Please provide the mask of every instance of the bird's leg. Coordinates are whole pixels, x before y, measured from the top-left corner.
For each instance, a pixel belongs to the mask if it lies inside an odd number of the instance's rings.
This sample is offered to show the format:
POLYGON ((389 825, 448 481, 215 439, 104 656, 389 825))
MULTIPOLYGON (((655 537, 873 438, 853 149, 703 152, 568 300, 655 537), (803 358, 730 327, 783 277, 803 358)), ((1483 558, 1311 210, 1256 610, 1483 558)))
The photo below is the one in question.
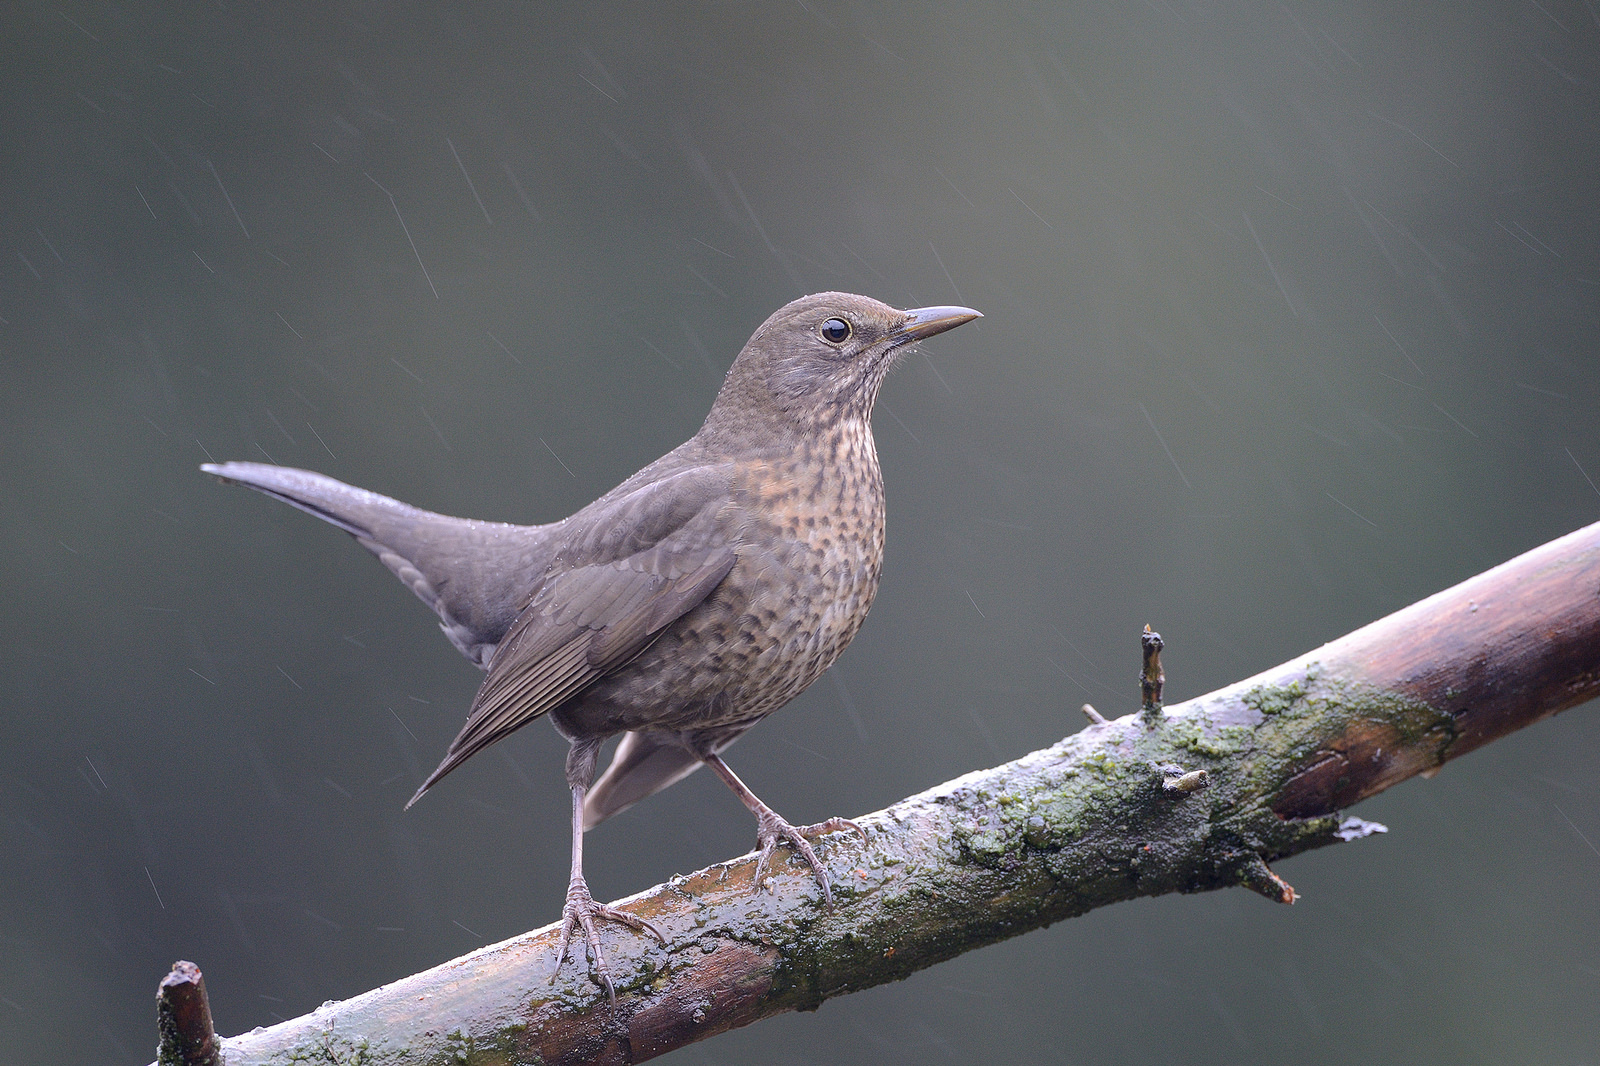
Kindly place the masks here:
POLYGON ((567 949, 572 936, 580 927, 592 955, 592 977, 606 992, 612 1007, 616 1006, 616 995, 603 955, 594 923, 596 918, 615 921, 653 935, 665 945, 667 939, 653 923, 620 909, 598 903, 593 898, 582 873, 583 817, 584 798, 593 772, 599 744, 574 743, 568 759, 568 778, 573 798, 572 819, 571 869, 558 950, 556 973, 567 956, 567 949))
POLYGON ((759 892, 771 854, 780 841, 788 841, 805 860, 822 888, 825 904, 832 908, 831 886, 826 871, 807 838, 847 829, 853 830, 866 840, 866 834, 860 826, 849 820, 836 817, 817 824, 797 827, 788 822, 757 797, 717 754, 707 754, 702 758, 734 792, 757 819, 759 854, 755 875, 755 891, 759 892))

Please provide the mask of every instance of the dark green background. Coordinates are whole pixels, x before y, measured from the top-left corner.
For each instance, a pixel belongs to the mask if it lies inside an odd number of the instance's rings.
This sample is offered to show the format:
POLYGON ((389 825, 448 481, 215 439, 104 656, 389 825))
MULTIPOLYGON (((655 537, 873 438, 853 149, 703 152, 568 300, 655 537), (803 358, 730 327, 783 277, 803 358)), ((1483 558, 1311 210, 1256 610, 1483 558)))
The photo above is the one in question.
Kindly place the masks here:
MULTIPOLYGON (((568 861, 560 740, 540 723, 470 763, 409 813, 400 807, 459 726, 478 679, 407 592, 343 535, 295 511, 197 474, 206 456, 304 465, 442 512, 526 522, 560 518, 694 431, 736 349, 768 312, 802 293, 838 287, 903 305, 970 303, 988 317, 933 342, 887 385, 876 421, 891 508, 886 578, 872 620, 831 675, 735 747, 732 764, 792 820, 856 814, 1078 730, 1083 700, 1119 714, 1134 705, 1139 627, 1162 631, 1174 701, 1253 673, 1598 517, 1600 397, 1600 11, 1592 0, 1509 3, 702 4, 698 5, 64 3, 0 8, 0 444, 5 597, 0 650, 0 1061, 141 1064, 152 1058, 154 985, 176 957, 200 963, 224 1034, 295 1015, 556 918, 568 861)), ((673 1062, 1588 1063, 1600 1062, 1600 720, 1583 708, 1361 806, 1393 832, 1281 865, 1305 899, 1291 910, 1239 891, 1113 907, 861 994, 686 1049, 673 1062)), ((750 847, 752 820, 710 775, 699 775, 591 833, 588 871, 598 896, 614 898, 750 847)))

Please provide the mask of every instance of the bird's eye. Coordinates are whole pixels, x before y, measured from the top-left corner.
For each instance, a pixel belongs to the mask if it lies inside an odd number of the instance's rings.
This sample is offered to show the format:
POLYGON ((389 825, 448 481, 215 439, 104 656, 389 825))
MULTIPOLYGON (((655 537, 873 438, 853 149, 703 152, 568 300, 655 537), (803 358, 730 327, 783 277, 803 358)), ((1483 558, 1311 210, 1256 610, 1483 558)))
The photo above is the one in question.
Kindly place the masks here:
POLYGON ((820 334, 826 341, 836 344, 841 343, 851 336, 851 327, 849 323, 839 317, 833 317, 825 321, 820 328, 820 334))

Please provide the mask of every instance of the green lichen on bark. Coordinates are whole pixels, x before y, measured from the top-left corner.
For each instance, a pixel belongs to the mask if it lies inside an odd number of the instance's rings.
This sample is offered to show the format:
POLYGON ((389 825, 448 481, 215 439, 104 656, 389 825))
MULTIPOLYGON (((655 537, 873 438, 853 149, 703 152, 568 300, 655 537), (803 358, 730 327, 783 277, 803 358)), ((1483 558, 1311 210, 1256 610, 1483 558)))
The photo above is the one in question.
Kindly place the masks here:
MULTIPOLYGON (((298 1050, 284 1061, 292 1066, 372 1066, 376 1061, 372 1053, 371 1044, 366 1040, 344 1040, 326 1032, 321 1040, 313 1041, 298 1050)), ((225 1062, 232 1062, 231 1058, 225 1054, 225 1062)))
MULTIPOLYGON (((1313 663, 1301 678, 1285 684, 1256 686, 1241 695, 1240 702, 1262 714, 1261 724, 1253 731, 1254 755, 1241 767, 1249 788, 1271 805, 1293 778, 1321 758, 1353 756, 1359 751, 1380 759, 1384 752, 1408 752, 1408 763, 1435 766, 1443 762, 1456 736, 1456 725, 1450 713, 1376 686, 1324 675, 1313 663)), ((1336 792, 1348 781, 1343 777, 1334 783, 1336 792)))
POLYGON ((1278 686, 1264 685, 1253 688, 1240 696, 1241 702, 1263 714, 1263 725, 1254 731, 1255 743, 1268 756, 1294 753, 1290 746, 1324 745, 1348 731, 1348 726, 1359 721, 1381 724, 1393 732, 1400 742, 1412 743, 1441 730, 1454 732, 1454 721, 1450 713, 1375 686, 1348 680, 1326 677, 1314 666, 1306 670, 1305 679, 1278 686))

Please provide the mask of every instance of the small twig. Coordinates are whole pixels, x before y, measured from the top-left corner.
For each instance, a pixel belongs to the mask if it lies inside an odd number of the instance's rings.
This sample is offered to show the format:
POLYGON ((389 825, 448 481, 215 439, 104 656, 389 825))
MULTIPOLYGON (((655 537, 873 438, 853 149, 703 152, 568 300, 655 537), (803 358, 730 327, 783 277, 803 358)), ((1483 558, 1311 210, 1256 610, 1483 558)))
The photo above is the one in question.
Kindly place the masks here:
POLYGON ((1160 659, 1160 652, 1164 645, 1162 638, 1147 623, 1141 636, 1143 659, 1141 682, 1142 712, 1147 720, 1153 721, 1160 718, 1162 711, 1162 701, 1165 678, 1160 659))
POLYGON ((1273 901, 1291 905, 1300 897, 1295 889, 1270 869, 1265 860, 1258 854, 1251 852, 1242 857, 1238 870, 1241 884, 1273 901))
POLYGON ((1107 719, 1096 710, 1092 705, 1086 703, 1081 706, 1081 711, 1092 725, 1098 725, 1107 723, 1107 719))
POLYGON ((221 1045, 215 1032, 202 974, 194 962, 178 961, 173 964, 171 972, 161 981, 158 991, 158 1066, 222 1066, 221 1045))

